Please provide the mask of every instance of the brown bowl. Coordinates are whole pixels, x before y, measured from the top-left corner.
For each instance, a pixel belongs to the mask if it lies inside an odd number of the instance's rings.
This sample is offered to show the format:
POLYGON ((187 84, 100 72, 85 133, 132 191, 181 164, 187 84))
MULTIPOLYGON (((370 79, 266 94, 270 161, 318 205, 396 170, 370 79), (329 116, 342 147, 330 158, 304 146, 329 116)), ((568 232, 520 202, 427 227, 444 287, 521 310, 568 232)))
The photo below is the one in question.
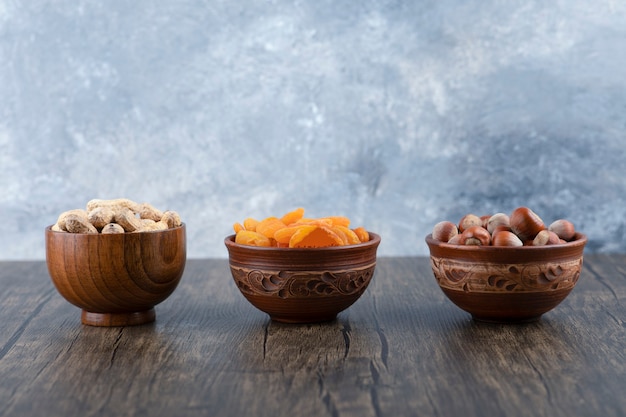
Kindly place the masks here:
POLYGON ((561 303, 573 289, 579 279, 583 262, 583 250, 587 240, 585 235, 577 233, 573 241, 559 245, 510 247, 487 247, 454 245, 435 240, 430 233, 425 239, 430 251, 431 266, 437 282, 444 293, 453 303, 470 314, 476 320, 502 323, 525 322, 538 320, 541 316, 561 303))
POLYGON ((186 231, 184 224, 179 227, 160 231, 116 234, 81 234, 52 231, 50 226, 45 229, 47 267, 52 281, 59 293, 72 304, 82 309, 81 320, 83 324, 98 326, 123 326, 147 323, 155 320, 154 306, 165 300, 176 288, 182 276, 186 260, 186 231))
POLYGON ((289 323, 308 323, 334 320, 337 314, 349 307, 363 294, 373 277, 376 263, 376 252, 381 240, 380 236, 370 232, 370 241, 355 245, 318 248, 285 248, 249 246, 235 243, 233 235, 226 237, 224 241, 229 254, 230 269, 235 282, 242 294, 253 306, 266 313, 275 321, 289 323))

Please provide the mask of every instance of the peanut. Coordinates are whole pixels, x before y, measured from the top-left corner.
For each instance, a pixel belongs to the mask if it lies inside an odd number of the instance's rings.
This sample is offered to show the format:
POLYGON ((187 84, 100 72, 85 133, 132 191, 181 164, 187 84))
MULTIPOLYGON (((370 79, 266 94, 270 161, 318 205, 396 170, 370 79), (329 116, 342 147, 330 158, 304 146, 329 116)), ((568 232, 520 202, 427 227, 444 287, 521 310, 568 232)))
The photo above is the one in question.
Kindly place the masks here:
POLYGON ((163 212, 157 209, 151 205, 147 203, 142 203, 139 208, 138 212, 141 219, 148 219, 152 220, 156 222, 160 221, 163 216, 163 212))
POLYGON ((125 231, 123 227, 116 223, 109 223, 102 228, 101 233, 104 234, 117 234, 124 233, 125 231))
POLYGON ((178 227, 182 224, 181 219, 178 213, 174 211, 171 211, 167 210, 169 211, 164 212, 162 217, 159 221, 165 222, 168 226, 168 228, 173 228, 178 227))
POLYGON ((66 230, 71 233, 92 233, 97 234, 98 232, 96 228, 87 220, 83 216, 76 214, 70 214, 66 216, 65 221, 66 230))
POLYGON ((110 200, 98 199, 91 199, 86 206, 86 210, 82 209, 69 210, 61 214, 51 229, 55 231, 66 231, 76 233, 103 233, 107 234, 114 233, 135 232, 164 230, 181 226, 182 222, 179 214, 174 211, 167 211, 163 212, 148 203, 137 203, 128 199, 114 199, 110 200))
POLYGON ((115 216, 115 213, 111 207, 105 206, 101 206, 95 208, 88 213, 88 219, 90 223, 94 225, 97 229, 101 229, 108 224, 112 222, 115 216))
POLYGON ((88 222, 88 215, 86 211, 81 209, 75 209, 69 210, 64 212, 60 214, 57 220, 56 224, 60 230, 67 231, 66 224, 66 219, 70 216, 76 215, 88 222))
POLYGON ((126 199, 120 198, 122 199, 113 199, 109 200, 99 199, 93 199, 88 202, 86 206, 88 212, 98 207, 102 207, 104 206, 109 207, 115 210, 121 208, 127 208, 131 210, 136 213, 140 211, 140 205, 132 200, 126 199))
POLYGON ((164 230, 168 229, 168 226, 166 222, 162 221, 155 221, 151 219, 141 219, 142 225, 142 227, 140 231, 149 231, 164 230))
POLYGON ((133 211, 127 208, 123 208, 123 209, 115 213, 115 222, 122 226, 126 232, 131 232, 140 231, 143 225, 141 221, 135 215, 133 211))

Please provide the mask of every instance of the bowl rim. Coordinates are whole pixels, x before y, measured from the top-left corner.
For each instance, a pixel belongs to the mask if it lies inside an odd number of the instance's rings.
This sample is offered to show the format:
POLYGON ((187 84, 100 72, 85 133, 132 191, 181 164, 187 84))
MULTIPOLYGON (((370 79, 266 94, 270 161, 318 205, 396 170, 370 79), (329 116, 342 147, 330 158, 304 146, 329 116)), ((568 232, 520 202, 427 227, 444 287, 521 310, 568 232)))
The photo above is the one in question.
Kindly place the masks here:
POLYGON ((452 244, 434 239, 431 232, 425 238, 426 243, 430 246, 445 248, 461 251, 472 252, 482 251, 483 252, 507 252, 520 251, 537 252, 554 250, 562 248, 571 248, 585 245, 588 240, 587 235, 576 231, 575 239, 567 242, 553 245, 533 246, 496 246, 466 245, 452 244))
POLYGON ((235 238, 236 234, 230 234, 224 238, 224 242, 227 247, 240 248, 247 250, 262 252, 274 252, 297 253, 301 252, 312 253, 342 251, 350 249, 367 247, 372 246, 377 246, 381 241, 381 236, 377 233, 368 231, 370 237, 369 241, 351 245, 331 246, 324 247, 304 248, 276 247, 269 247, 239 244, 235 242, 235 238))
POLYGON ((431 258, 455 259, 460 262, 481 262, 501 264, 540 263, 571 259, 583 256, 587 238, 583 233, 577 233, 573 241, 561 244, 538 246, 519 246, 515 247, 495 246, 472 246, 451 244, 433 239, 432 234, 426 235, 426 241, 431 258))

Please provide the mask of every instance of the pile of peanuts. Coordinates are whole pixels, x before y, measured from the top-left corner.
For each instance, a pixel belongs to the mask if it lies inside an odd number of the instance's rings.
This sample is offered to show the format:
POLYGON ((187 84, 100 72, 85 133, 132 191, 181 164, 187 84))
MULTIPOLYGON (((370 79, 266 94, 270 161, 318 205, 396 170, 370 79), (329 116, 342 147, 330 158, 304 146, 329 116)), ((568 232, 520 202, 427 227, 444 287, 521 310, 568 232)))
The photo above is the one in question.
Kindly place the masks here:
POLYGON ((93 199, 88 202, 85 209, 75 209, 64 212, 58 217, 57 221, 52 227, 53 231, 63 232, 93 234, 101 233, 106 234, 153 231, 162 230, 178 227, 182 224, 179 214, 174 211, 161 211, 146 203, 137 203, 128 199, 113 199, 109 200, 93 199))
POLYGON ((572 222, 564 219, 558 219, 547 226, 537 214, 527 207, 518 207, 509 215, 503 213, 481 216, 470 214, 463 216, 457 225, 449 221, 443 221, 436 224, 433 229, 432 234, 433 239, 451 244, 462 245, 501 246, 538 246, 560 244, 572 241, 575 237, 576 231, 572 222))

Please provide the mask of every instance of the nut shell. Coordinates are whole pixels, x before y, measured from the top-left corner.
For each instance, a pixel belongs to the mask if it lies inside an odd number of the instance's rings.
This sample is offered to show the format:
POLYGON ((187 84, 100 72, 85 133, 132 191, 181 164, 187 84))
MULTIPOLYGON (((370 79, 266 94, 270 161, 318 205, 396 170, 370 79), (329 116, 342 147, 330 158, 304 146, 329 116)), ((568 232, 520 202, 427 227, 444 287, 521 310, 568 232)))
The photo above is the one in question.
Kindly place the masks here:
POLYGON ((559 244, 561 240, 558 235, 554 232, 547 230, 541 230, 536 236, 533 240, 532 245, 535 246, 541 246, 548 245, 559 244))
POLYGON ((461 235, 460 244, 465 245, 470 245, 489 246, 491 242, 491 235, 486 229, 481 226, 472 226, 464 231, 461 235))
POLYGON ((542 219, 537 214, 527 207, 519 207, 512 212, 510 216, 510 226, 513 232, 523 241, 532 241, 540 231, 546 229, 546 227, 542 219))
POLYGON ((447 242, 455 236, 458 235, 458 230, 455 224, 449 221, 442 221, 438 223, 433 227, 432 234, 433 238, 438 240, 442 242, 447 242))
POLYGON ((456 235, 450 239, 447 243, 455 245, 460 245, 461 243, 461 234, 458 234, 456 235))
POLYGON ((510 246, 514 247, 523 246, 523 242, 512 232, 507 230, 499 230, 494 233, 492 240, 492 246, 510 246))
POLYGON ((497 213, 492 215, 487 222, 487 230, 493 235, 496 228, 502 226, 506 227, 510 227, 510 219, 508 215, 504 213, 497 213))
POLYGON ((559 238, 568 241, 572 240, 576 232, 575 228, 572 222, 564 219, 559 219, 550 224, 549 228, 547 229, 557 234, 559 238))
POLYGON ((465 214, 467 215, 463 216, 459 222, 458 228, 460 233, 462 233, 469 228, 475 226, 482 226, 483 222, 483 220, 478 216, 474 214, 465 214))

